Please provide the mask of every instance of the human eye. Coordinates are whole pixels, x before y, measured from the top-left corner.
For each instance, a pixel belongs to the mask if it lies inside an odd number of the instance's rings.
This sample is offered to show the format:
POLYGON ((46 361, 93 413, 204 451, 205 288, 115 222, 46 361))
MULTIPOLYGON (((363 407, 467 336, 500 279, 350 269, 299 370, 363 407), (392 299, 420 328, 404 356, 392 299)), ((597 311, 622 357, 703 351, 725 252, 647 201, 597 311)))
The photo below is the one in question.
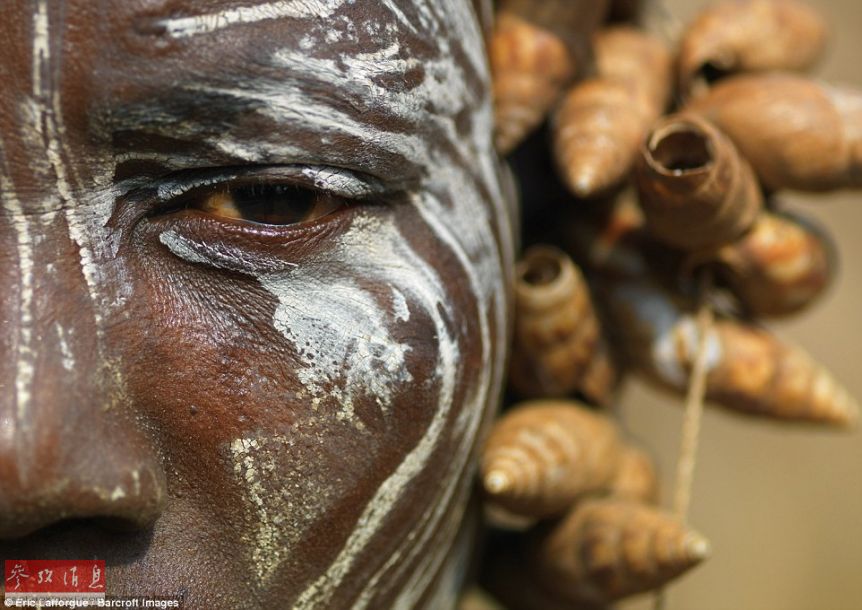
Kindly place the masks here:
POLYGON ((252 183, 250 184, 228 184, 206 189, 201 192, 194 192, 191 197, 186 198, 185 209, 194 209, 218 218, 250 223, 270 225, 289 225, 316 220, 346 206, 346 201, 329 193, 317 191, 294 184, 252 183))
POLYGON ((161 204, 157 209, 158 214, 165 215, 176 214, 203 215, 225 223, 279 227, 309 224, 348 208, 372 202, 377 186, 372 179, 346 170, 305 166, 244 170, 233 173, 206 175, 192 175, 175 182, 167 182, 158 189, 158 198, 161 204))
POLYGON ((145 191, 129 198, 147 207, 145 229, 175 256, 187 261, 251 274, 288 267, 329 243, 329 239, 348 230, 356 213, 391 214, 403 198, 401 191, 387 186, 378 178, 348 169, 307 165, 282 165, 188 170, 164 177, 149 185, 145 191))

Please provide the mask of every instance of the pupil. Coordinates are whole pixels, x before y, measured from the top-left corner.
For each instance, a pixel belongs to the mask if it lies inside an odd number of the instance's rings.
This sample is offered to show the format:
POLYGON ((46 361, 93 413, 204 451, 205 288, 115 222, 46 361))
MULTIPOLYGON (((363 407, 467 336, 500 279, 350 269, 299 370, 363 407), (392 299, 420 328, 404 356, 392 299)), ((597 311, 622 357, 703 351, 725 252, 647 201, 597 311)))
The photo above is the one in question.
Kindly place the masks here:
POLYGON ((317 196, 315 192, 295 185, 279 184, 254 184, 235 188, 231 190, 231 196, 236 208, 244 220, 255 222, 271 224, 289 224, 299 222, 307 218, 309 212, 313 209, 317 196))

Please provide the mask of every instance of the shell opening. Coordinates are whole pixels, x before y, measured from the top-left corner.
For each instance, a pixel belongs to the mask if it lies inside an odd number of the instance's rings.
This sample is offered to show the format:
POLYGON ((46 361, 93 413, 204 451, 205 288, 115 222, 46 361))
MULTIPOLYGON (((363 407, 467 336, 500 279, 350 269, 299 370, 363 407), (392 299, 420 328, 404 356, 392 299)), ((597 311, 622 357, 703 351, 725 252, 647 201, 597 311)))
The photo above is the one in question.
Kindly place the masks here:
POLYGON ((702 84, 705 89, 732 73, 728 65, 728 61, 713 60, 704 62, 696 72, 696 77, 702 84))
POLYGON ((562 268, 559 256, 552 251, 544 249, 530 252, 525 260, 525 264, 521 273, 521 278, 524 282, 533 286, 541 286, 551 284, 557 280, 562 272, 562 268))
POLYGON ((684 123, 667 126, 653 133, 648 143, 648 149, 651 163, 655 168, 663 173, 674 175, 702 170, 709 166, 714 160, 714 152, 712 143, 708 135, 697 126, 689 123, 684 123))

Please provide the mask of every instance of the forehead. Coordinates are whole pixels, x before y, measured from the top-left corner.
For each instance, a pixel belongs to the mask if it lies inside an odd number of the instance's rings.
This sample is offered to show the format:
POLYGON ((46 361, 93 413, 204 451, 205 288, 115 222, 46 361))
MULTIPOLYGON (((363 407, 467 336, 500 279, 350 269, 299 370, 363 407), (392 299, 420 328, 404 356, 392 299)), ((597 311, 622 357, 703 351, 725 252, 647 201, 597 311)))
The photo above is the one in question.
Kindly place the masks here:
MULTIPOLYGON (((172 150, 181 151, 189 141, 208 144, 214 154, 246 156, 250 162, 276 162, 290 150, 286 137, 327 136, 329 161, 341 151, 348 157, 362 151, 381 171, 417 162, 427 144, 443 145, 470 129, 470 111, 484 99, 486 85, 481 36, 470 1, 464 0, 286 0, 263 2, 164 0, 121 0, 83 1, 13 0, 9 18, 3 18, 4 39, 16 41, 1 72, 17 71, 7 95, 39 96, 50 88, 57 93, 71 138, 79 127, 87 130, 85 141, 100 137, 120 146, 142 147, 166 137, 172 150), (265 133, 280 141, 280 152, 243 142, 243 135, 265 133)), ((298 151, 307 161, 316 151, 298 151)))

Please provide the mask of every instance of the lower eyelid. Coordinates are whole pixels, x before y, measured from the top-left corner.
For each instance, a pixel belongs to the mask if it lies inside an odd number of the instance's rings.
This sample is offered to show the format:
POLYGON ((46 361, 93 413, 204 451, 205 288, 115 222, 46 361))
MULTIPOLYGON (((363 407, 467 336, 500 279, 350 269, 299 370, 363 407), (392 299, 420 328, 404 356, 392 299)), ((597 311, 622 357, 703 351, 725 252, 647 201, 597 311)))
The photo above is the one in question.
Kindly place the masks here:
POLYGON ((219 269, 224 269, 253 275, 287 270, 309 256, 314 251, 349 228, 356 213, 360 213, 363 208, 355 206, 346 206, 315 221, 291 225, 265 225, 219 219, 203 213, 190 210, 169 215, 151 218, 149 224, 157 239, 175 255, 187 262, 200 263, 219 269), (183 244, 183 249, 171 249, 165 240, 171 241, 172 245, 183 244))

